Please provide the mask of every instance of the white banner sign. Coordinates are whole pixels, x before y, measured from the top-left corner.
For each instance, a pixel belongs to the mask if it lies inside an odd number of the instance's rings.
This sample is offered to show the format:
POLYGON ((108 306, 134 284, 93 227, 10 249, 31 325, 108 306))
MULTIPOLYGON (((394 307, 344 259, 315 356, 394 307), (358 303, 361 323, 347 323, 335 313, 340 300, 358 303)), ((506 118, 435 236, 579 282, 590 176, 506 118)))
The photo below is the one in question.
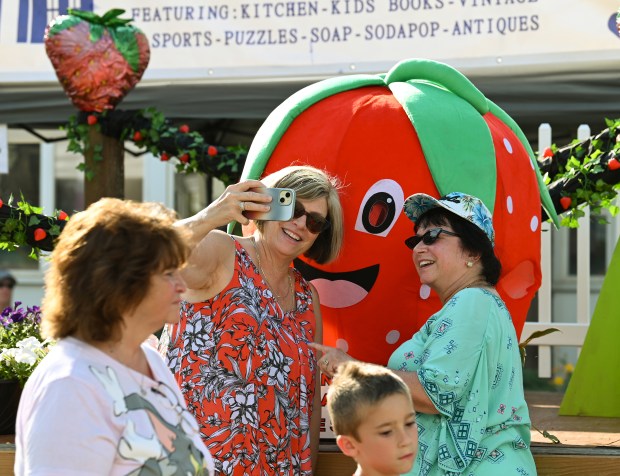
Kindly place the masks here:
POLYGON ((0 124, 0 174, 6 174, 9 172, 8 159, 8 129, 6 124, 0 124))
POLYGON ((30 1, 0 0, 0 81, 56 81, 42 42, 45 25, 69 5, 102 14, 112 8, 125 8, 124 18, 133 18, 135 25, 148 36, 151 49, 151 60, 144 79, 282 77, 315 74, 334 74, 375 70, 377 65, 390 66, 402 59, 418 57, 447 62, 466 71, 470 68, 497 69, 498 65, 537 65, 542 69, 580 63, 620 61, 620 39, 616 26, 617 0, 310 0, 306 1, 176 0, 64 0, 30 1))

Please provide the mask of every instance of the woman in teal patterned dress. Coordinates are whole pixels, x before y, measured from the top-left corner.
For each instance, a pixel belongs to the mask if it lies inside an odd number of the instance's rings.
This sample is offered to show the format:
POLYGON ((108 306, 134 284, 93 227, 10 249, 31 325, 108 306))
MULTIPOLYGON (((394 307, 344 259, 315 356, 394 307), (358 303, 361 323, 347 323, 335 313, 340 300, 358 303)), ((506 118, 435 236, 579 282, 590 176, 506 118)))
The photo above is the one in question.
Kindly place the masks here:
MULTIPOLYGON (((390 357, 388 367, 396 371, 410 386, 417 414, 419 450, 411 475, 514 475, 529 476, 536 475, 536 467, 530 449, 530 419, 524 396, 521 363, 517 337, 509 312, 494 287, 499 278, 501 266, 494 252, 494 233, 491 214, 479 198, 454 191, 438 200, 425 194, 414 194, 405 201, 404 212, 413 221, 416 234, 404 241, 413 252, 413 260, 422 284, 437 292, 443 305, 410 340, 403 343, 390 357)), ((324 373, 333 374, 339 364, 352 358, 338 349, 318 345, 314 347, 324 352, 319 364, 324 373)))

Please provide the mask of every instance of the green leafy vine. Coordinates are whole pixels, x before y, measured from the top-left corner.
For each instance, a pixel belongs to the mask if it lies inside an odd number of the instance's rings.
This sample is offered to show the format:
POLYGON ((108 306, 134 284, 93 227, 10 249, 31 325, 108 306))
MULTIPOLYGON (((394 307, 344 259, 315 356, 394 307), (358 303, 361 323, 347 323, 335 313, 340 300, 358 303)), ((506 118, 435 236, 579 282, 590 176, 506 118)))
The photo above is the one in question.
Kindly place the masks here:
POLYGON ((54 241, 60 234, 69 217, 66 212, 57 209, 52 217, 41 214, 43 209, 31 205, 22 197, 17 203, 11 195, 6 203, 0 198, 0 250, 13 251, 21 247, 30 247, 29 256, 34 259, 38 259, 43 251, 51 251, 54 245, 54 241))
MULTIPOLYGON (((202 172, 213 176, 228 185, 239 180, 242 168, 247 154, 245 148, 239 146, 225 147, 208 144, 199 132, 191 131, 187 124, 175 125, 154 107, 134 111, 111 110, 100 113, 89 113, 81 112, 77 115, 72 116, 64 127, 69 142, 66 150, 84 156, 90 148, 90 133, 93 128, 104 135, 133 143, 138 148, 164 161, 175 160, 178 173, 191 173, 202 172)), ((92 180, 93 173, 83 162, 78 165, 78 169, 84 171, 88 180, 92 180)), ((103 160, 101 146, 92 150, 93 160, 103 160)))
POLYGON ((620 210, 615 201, 620 185, 620 119, 612 120, 606 119, 607 129, 598 134, 583 141, 575 140, 567 146, 560 148, 554 145, 542 152, 543 158, 540 168, 557 211, 562 214, 561 226, 578 228, 578 219, 584 216, 583 208, 589 205, 593 214, 598 214, 606 208, 612 216, 616 216, 620 210))

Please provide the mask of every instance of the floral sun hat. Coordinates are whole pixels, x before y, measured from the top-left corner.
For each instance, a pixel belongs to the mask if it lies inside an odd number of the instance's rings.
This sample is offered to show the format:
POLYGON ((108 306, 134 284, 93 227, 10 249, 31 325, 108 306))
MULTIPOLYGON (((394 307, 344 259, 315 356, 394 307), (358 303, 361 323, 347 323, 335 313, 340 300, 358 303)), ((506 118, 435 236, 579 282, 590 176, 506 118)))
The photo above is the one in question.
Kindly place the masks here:
POLYGON ((414 194, 405 199, 403 211, 411 221, 416 222, 421 215, 434 208, 441 207, 471 222, 483 231, 489 239, 494 247, 494 232, 491 213, 481 200, 474 196, 459 192, 452 192, 438 199, 423 193, 414 194))

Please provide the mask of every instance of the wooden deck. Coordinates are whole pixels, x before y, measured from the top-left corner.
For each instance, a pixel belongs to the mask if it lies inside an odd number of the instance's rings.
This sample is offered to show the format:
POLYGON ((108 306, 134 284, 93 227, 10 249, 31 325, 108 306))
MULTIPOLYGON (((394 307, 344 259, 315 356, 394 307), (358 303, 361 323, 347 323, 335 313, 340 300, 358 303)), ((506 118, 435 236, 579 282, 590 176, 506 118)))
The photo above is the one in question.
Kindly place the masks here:
MULTIPOLYGON (((558 411, 561 401, 561 394, 544 392, 527 392, 526 396, 533 425, 532 432, 532 450, 540 476, 620 476, 620 418, 573 417, 559 416, 558 411), (560 444, 555 444, 541 434, 546 431, 560 440, 560 444)), ((321 444, 321 451, 316 476, 349 476, 354 473, 355 465, 351 459, 341 454, 333 441, 326 441, 321 444)), ((14 436, 0 436, 0 476, 7 476, 13 474, 14 451, 14 436)))
POLYGON ((595 476, 620 475, 620 418, 585 417, 571 416, 558 416, 562 395, 558 393, 536 392, 527 392, 526 397, 532 421, 532 449, 540 476, 565 476, 574 475, 595 476), (545 431, 560 439, 560 444, 554 444, 540 433, 545 431))

